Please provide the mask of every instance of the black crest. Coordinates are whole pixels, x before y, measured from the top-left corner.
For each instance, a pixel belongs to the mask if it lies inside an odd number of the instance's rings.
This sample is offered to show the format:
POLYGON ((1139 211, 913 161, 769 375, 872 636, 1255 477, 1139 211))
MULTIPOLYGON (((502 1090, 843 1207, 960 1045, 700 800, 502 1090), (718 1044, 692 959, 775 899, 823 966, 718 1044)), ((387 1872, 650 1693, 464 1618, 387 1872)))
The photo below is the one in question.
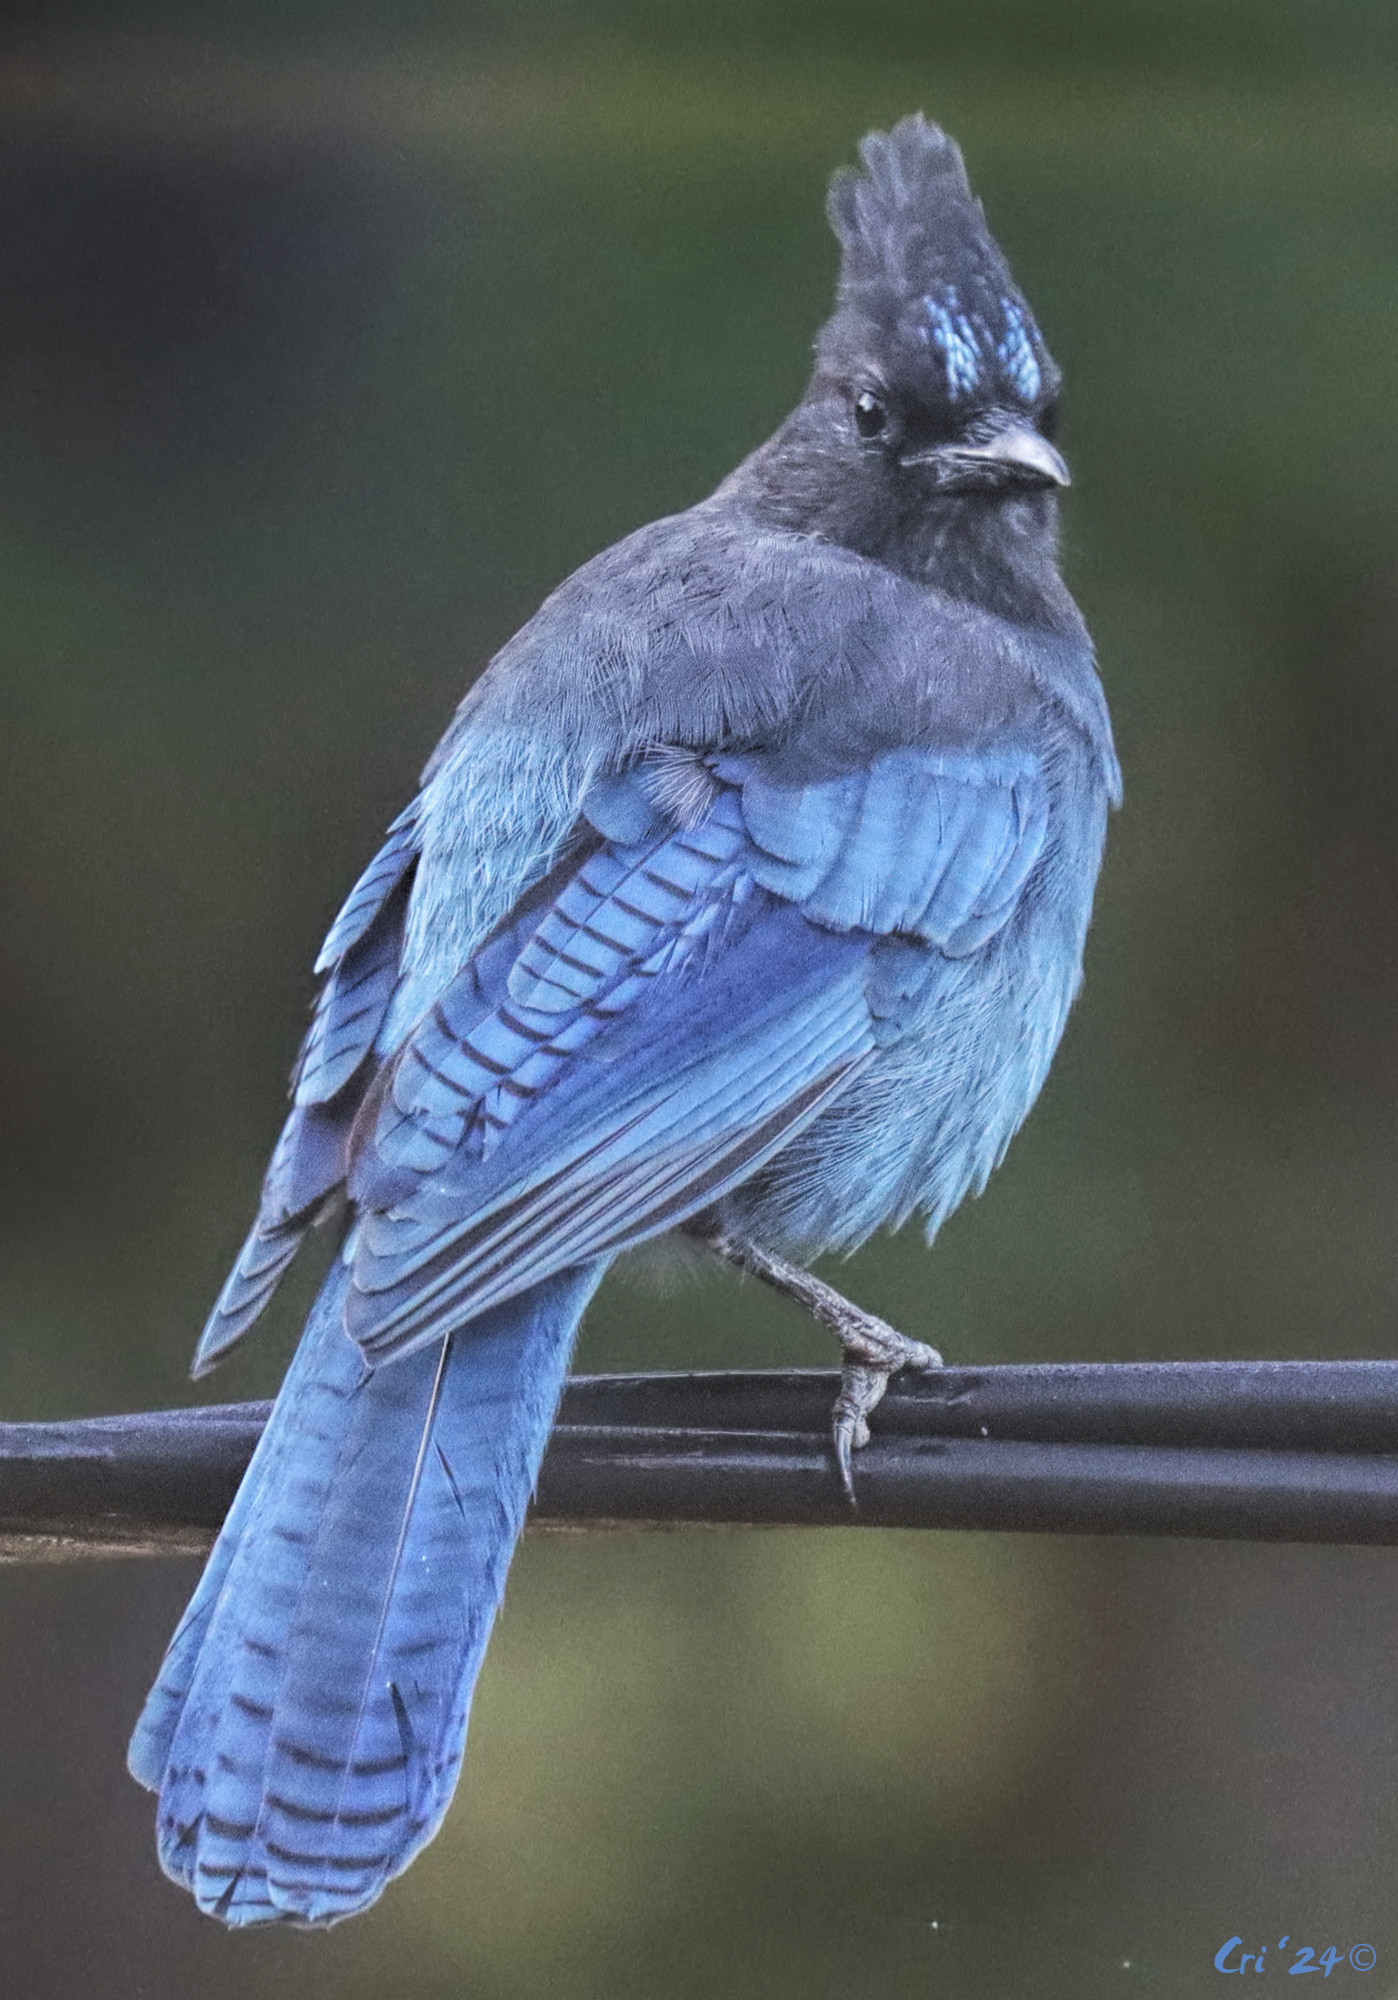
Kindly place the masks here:
POLYGON ((827 212, 843 251, 837 310, 820 337, 820 360, 837 367, 865 358, 895 373, 931 376, 946 401, 967 408, 1005 402, 1034 406, 1053 396, 1059 375, 969 184, 959 147, 940 129, 915 113, 886 133, 871 133, 859 146, 862 167, 842 170, 832 180, 827 212))

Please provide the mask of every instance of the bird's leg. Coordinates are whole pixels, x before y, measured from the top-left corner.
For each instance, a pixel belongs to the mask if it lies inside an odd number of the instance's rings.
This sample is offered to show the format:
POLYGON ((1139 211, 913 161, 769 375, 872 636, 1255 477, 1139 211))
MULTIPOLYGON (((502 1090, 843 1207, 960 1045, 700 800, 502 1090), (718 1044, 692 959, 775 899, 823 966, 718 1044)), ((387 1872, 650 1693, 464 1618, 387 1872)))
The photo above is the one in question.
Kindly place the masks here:
POLYGON ((943 1366, 941 1354, 929 1345, 907 1337, 881 1319, 858 1306, 805 1269, 767 1251, 722 1233, 701 1239, 715 1254, 791 1299, 836 1335, 844 1352, 841 1387, 833 1413, 834 1444, 841 1480, 851 1504, 855 1504, 850 1454, 869 1442, 868 1415, 884 1395, 890 1376, 905 1368, 929 1369, 943 1366))

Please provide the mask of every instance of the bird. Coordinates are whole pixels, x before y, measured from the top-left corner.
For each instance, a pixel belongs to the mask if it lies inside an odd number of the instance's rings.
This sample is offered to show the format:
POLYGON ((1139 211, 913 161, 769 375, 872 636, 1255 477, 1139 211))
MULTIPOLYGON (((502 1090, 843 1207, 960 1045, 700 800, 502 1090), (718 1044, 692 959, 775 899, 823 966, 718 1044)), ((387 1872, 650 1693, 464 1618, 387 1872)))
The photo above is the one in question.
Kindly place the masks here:
POLYGON ((211 1367, 255 1322, 313 1224, 337 1217, 342 1237, 248 1471, 134 1731, 129 1770, 154 1792, 161 1865, 223 1924, 324 1926, 367 1908, 440 1827, 462 1765, 471 1697, 586 1305, 613 1258, 653 1237, 683 1235, 811 1300, 846 1344, 830 1475, 847 1483, 888 1375, 941 1360, 807 1275, 809 1262, 919 1215, 929 1240, 966 1195, 981 1190, 1040 1091, 1077 992, 1106 829, 1122 783, 1092 644, 1057 564, 1059 370, 990 230, 955 142, 920 112, 868 137, 830 184, 827 213, 841 252, 837 292, 801 402, 707 499, 632 533, 566 578, 472 684, 404 810, 336 916, 315 966, 322 981, 252 1229, 197 1345, 195 1373, 211 1367))

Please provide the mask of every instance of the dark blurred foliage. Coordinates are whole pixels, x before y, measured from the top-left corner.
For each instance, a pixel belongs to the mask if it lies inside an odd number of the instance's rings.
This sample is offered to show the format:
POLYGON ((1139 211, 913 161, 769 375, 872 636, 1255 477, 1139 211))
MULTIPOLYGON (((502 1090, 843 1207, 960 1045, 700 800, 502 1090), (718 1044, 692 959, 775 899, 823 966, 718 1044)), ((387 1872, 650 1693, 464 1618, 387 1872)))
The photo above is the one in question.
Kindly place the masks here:
MULTIPOLYGON (((0 833, 0 1411, 19 1418, 185 1400, 184 1360, 249 1211, 328 918, 473 674, 562 574, 608 540, 707 491, 798 394, 835 269, 820 192, 863 130, 919 105, 952 127, 1069 380, 1066 562, 1099 642, 1127 771, 1080 1008, 1044 1100, 991 1189, 928 1255, 912 1231, 862 1252, 838 1281, 957 1358, 1393 1352, 1398 1284, 1398 405, 1398 147, 1391 6, 1311 0, 992 0, 984 7, 541 0, 516 5, 96 4, 11 4, 0 57, 0 833)), ((442 1839, 371 1917, 329 1938, 225 1939, 158 1878, 146 1801, 120 1771, 126 1731, 192 1578, 180 1565, 7 1574, 0 1609, 0 1990, 36 1995, 567 1996, 1202 1994, 1225 1937, 1376 1945, 1375 1992, 1398 1990, 1389 1884, 1398 1837, 1398 1573, 1387 1554, 852 1534, 637 1537, 528 1546, 483 1681, 463 1792, 442 1839)), ((585 1366, 819 1360, 816 1334, 750 1288, 651 1262, 607 1286, 583 1340, 585 1366)), ((206 1387, 217 1398, 270 1391, 313 1273, 263 1340, 206 1387)))

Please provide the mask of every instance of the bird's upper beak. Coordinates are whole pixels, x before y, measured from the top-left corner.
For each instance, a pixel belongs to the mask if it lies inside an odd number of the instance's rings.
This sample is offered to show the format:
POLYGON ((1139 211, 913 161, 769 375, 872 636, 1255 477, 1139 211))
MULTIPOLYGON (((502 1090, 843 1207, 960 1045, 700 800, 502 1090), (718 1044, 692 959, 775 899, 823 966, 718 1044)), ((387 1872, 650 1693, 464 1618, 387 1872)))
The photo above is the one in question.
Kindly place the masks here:
POLYGON ((1000 427, 984 442, 954 444, 904 457, 904 465, 935 464, 944 471, 944 484, 953 485, 959 473, 969 484, 1049 486, 1067 487, 1072 482, 1066 462, 1056 448, 1033 427, 1017 419, 1000 427))
POLYGON ((995 468, 1022 474, 1032 483, 1067 487, 1071 482, 1069 470, 1063 457, 1049 441, 1028 425, 1016 423, 1000 431, 984 445, 958 447, 956 457, 983 463, 995 468))

